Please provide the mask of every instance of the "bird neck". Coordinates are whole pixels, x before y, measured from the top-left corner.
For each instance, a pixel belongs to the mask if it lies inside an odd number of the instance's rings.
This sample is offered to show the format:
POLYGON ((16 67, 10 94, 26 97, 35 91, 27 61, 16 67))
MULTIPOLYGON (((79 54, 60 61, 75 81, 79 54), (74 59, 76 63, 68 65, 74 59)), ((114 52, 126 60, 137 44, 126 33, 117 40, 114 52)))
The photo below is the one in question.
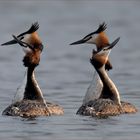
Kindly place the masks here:
POLYGON ((99 74, 100 78, 101 79, 103 84, 103 88, 100 98, 109 98, 115 102, 115 103, 120 105, 120 96, 119 92, 114 83, 109 77, 103 65, 102 67, 101 67, 98 69, 96 69, 97 73, 99 74))
POLYGON ((35 66, 30 66, 29 68, 28 66, 27 73, 27 81, 24 94, 24 99, 32 100, 36 100, 44 102, 44 100, 43 95, 39 86, 35 78, 35 76, 34 72, 35 66))

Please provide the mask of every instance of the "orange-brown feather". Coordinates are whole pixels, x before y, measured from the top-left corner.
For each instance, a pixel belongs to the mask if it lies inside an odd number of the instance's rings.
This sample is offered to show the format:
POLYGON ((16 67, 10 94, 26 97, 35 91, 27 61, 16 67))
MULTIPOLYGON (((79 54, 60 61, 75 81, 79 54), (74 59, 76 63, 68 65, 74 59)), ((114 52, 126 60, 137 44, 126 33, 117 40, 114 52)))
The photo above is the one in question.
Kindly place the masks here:
POLYGON ((101 32, 101 34, 100 32, 96 39, 96 43, 97 49, 101 49, 109 45, 109 40, 105 32, 101 32))
POLYGON ((100 68, 101 67, 105 64, 106 64, 106 63, 108 59, 105 55, 104 57, 104 54, 98 54, 100 55, 97 54, 95 55, 91 58, 91 63, 93 63, 93 64, 96 68, 100 68))
POLYGON ((28 67, 32 65, 37 66, 38 65, 40 61, 40 57, 41 51, 37 49, 33 50, 35 51, 29 52, 28 52, 24 57, 23 61, 25 66, 28 67))
POLYGON ((29 38, 27 43, 33 46, 36 45, 40 45, 41 43, 41 41, 37 32, 33 32, 30 36, 30 38, 29 38))

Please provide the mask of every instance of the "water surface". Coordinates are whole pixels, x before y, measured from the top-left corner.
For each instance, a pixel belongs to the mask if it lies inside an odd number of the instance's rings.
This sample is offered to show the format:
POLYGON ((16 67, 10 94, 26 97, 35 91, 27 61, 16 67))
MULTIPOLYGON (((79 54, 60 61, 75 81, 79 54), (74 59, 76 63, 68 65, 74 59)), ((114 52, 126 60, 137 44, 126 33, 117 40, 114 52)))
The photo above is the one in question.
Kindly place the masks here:
MULTIPOLYGON (((136 1, 125 1, 121 2, 109 1, 78 1, 67 1, 69 0, 57 1, 58 0, 36 2, 31 0, 29 1, 18 1, 0 1, 0 44, 12 38, 12 34, 18 35, 17 34, 28 29, 33 22, 38 21, 40 25, 39 34, 45 47, 42 54, 40 66, 36 70, 36 75, 39 83, 47 100, 57 103, 64 107, 65 114, 62 116, 41 117, 31 120, 15 117, 8 117, 0 115, 0 139, 15 140, 55 140, 100 140, 104 139, 113 140, 138 140, 140 136, 140 113, 132 115, 124 115, 113 117, 106 119, 98 119, 89 117, 81 116, 75 114, 82 103, 82 101, 93 75, 94 69, 89 63, 89 59, 93 46, 89 45, 69 46, 69 44, 83 37, 87 34, 94 31, 98 27, 99 23, 106 22, 108 26, 107 33, 110 39, 110 42, 120 36, 121 39, 117 46, 111 53, 111 58, 114 68, 110 73, 110 76, 116 84, 120 91, 122 100, 128 101, 134 104, 139 110, 140 106, 140 71, 139 73, 140 65, 140 48, 139 44, 140 36, 140 2, 136 1)), ((22 80, 25 70, 22 63, 23 54, 21 48, 17 45, 0 47, 0 113, 11 103, 17 88, 22 80)))

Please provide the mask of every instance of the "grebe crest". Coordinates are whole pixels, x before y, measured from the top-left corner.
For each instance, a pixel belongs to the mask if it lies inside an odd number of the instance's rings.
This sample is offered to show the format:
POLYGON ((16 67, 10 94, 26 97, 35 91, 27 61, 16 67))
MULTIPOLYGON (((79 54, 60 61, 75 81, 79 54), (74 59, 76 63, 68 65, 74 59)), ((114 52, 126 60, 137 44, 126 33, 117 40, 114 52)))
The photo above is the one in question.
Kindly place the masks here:
POLYGON ((109 45, 109 40, 105 32, 104 32, 107 27, 107 26, 104 21, 102 24, 100 24, 97 30, 87 35, 83 38, 82 39, 72 43, 69 45, 76 45, 85 43, 90 44, 95 44, 97 48, 97 50, 99 50, 109 45))
POLYGON ((39 25, 38 22, 35 22, 35 23, 31 25, 31 26, 27 31, 20 34, 15 38, 15 37, 13 34, 14 39, 0 45, 3 45, 1 46, 6 45, 12 45, 18 43, 23 47, 24 52, 26 53, 30 51, 37 46, 38 47, 39 45, 42 50, 43 48, 43 46, 38 34, 36 31, 39 29, 39 25), (18 38, 18 42, 17 41, 18 38))

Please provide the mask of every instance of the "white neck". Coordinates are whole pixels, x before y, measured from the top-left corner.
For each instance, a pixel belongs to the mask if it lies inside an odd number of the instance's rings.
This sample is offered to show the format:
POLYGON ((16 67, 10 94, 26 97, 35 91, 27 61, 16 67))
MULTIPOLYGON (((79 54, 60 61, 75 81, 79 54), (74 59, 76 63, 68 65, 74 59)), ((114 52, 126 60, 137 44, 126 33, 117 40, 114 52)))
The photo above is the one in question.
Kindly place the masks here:
POLYGON ((120 95, 118 90, 114 83, 109 77, 104 67, 104 66, 99 69, 97 71, 103 83, 104 89, 105 87, 105 93, 102 94, 111 94, 111 97, 110 98, 116 103, 120 105, 121 105, 120 100, 120 95))
POLYGON ((42 97, 44 104, 46 104, 46 102, 43 96, 43 94, 40 87, 39 87, 38 83, 35 78, 35 73, 33 71, 33 79, 35 83, 36 88, 37 88, 40 93, 41 98, 42 97))

